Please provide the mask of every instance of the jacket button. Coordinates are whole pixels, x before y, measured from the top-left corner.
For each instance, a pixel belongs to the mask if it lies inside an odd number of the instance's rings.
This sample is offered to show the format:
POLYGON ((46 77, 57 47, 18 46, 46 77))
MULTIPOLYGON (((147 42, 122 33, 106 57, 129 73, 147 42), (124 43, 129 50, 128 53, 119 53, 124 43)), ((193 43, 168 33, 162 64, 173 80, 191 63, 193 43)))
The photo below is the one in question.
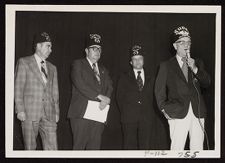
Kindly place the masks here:
POLYGON ((139 104, 141 104, 141 101, 138 101, 139 104))

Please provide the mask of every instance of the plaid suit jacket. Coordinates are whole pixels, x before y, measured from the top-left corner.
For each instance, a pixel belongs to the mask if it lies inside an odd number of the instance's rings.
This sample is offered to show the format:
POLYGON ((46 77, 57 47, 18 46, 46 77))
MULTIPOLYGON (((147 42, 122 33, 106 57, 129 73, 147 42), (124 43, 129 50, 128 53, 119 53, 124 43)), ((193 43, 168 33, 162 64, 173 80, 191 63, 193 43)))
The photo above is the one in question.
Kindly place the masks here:
POLYGON ((49 121, 56 121, 56 115, 60 116, 59 115, 59 96, 58 87, 57 70, 55 66, 50 63, 51 62, 46 61, 46 65, 48 70, 48 80, 46 84, 44 82, 42 78, 41 73, 39 69, 36 61, 34 55, 28 57, 20 58, 17 63, 15 73, 15 86, 14 90, 15 102, 15 109, 16 113, 25 112, 26 116, 26 119, 34 121, 39 120, 44 113, 49 121))

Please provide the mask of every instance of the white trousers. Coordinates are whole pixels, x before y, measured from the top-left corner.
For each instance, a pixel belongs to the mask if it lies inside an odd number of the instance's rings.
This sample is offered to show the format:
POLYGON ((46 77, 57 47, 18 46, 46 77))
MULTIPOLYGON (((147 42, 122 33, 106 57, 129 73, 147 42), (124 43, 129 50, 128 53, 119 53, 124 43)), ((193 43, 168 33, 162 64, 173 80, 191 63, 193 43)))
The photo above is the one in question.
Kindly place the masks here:
POLYGON ((181 119, 174 119, 168 120, 170 131, 171 145, 170 149, 173 150, 184 150, 185 145, 188 132, 189 132, 190 146, 190 150, 203 150, 204 134, 204 129, 203 131, 204 125, 204 118, 201 118, 199 123, 199 119, 195 117, 194 113, 193 112, 191 102, 190 104, 188 113, 185 118, 181 119), (201 125, 200 123, 201 121, 201 125))

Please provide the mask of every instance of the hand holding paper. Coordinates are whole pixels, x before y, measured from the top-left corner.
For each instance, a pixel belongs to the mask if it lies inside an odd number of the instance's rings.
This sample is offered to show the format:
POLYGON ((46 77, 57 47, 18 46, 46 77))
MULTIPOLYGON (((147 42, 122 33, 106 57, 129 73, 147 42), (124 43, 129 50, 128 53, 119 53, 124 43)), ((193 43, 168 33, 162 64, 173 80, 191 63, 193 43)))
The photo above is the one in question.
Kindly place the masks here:
POLYGON ((109 98, 106 96, 100 94, 100 95, 97 96, 97 98, 101 101, 103 101, 108 104, 110 103, 110 98, 109 98))
POLYGON ((104 102, 102 103, 94 101, 90 101, 89 99, 88 103, 85 114, 84 114, 83 118, 104 123, 106 122, 109 109, 109 105, 104 102))
POLYGON ((105 109, 108 104, 109 103, 107 103, 103 101, 101 101, 99 105, 100 110, 101 110, 105 109))

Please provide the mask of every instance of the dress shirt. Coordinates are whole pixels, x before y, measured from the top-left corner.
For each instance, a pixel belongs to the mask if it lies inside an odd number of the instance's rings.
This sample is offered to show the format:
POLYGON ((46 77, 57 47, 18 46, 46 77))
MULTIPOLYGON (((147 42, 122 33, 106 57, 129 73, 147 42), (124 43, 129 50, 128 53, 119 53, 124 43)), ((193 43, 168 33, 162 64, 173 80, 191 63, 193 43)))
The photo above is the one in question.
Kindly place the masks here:
POLYGON ((38 65, 38 67, 42 75, 42 78, 46 84, 47 80, 45 76, 41 70, 41 61, 44 61, 44 66, 46 73, 48 72, 46 64, 46 61, 40 57, 40 56, 35 53, 34 56, 36 61, 38 65))
MULTIPOLYGON (((180 68, 182 68, 183 64, 182 57, 178 55, 176 55, 176 58, 179 64, 180 68)), ((198 68, 197 68, 192 71, 196 74, 198 70, 198 68)))
POLYGON ((136 79, 137 79, 138 71, 141 71, 141 74, 140 75, 142 79, 143 83, 143 86, 145 81, 144 69, 142 68, 141 70, 135 69, 133 69, 133 70, 135 74, 136 79))
MULTIPOLYGON (((86 60, 87 59, 92 69, 93 69, 93 64, 87 56, 86 60)), ((100 75, 98 65, 97 61, 95 64, 97 69, 98 74, 100 75)))

